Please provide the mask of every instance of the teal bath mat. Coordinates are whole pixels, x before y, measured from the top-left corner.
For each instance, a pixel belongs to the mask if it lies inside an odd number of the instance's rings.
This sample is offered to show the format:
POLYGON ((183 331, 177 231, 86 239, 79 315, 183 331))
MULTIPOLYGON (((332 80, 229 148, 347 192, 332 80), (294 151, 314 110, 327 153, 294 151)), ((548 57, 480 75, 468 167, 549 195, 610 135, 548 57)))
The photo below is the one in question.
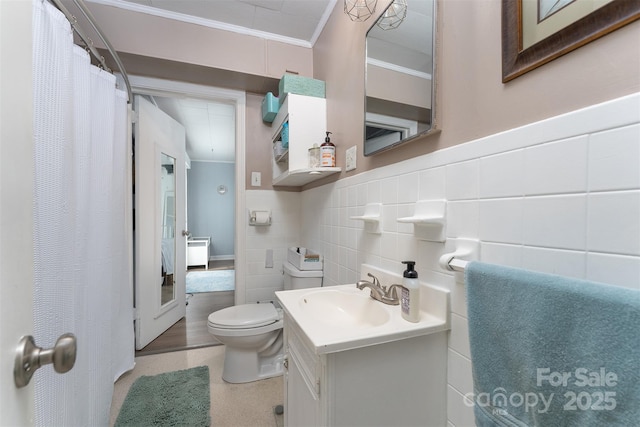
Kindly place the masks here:
POLYGON ((151 376, 142 376, 133 383, 125 399, 115 423, 115 427, 172 426, 210 426, 211 421, 209 412, 210 408, 209 369, 206 365, 189 369, 171 372, 151 376))

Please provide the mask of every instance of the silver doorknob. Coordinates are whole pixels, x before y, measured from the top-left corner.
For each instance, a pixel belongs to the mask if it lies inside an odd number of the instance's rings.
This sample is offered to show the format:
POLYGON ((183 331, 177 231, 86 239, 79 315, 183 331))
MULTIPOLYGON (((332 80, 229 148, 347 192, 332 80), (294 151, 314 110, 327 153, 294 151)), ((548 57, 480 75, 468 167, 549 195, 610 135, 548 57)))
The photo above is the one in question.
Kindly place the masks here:
POLYGON ((183 236, 188 237, 191 233, 187 230, 183 230, 182 233, 183 236))
POLYGON ((75 335, 68 333, 59 337, 54 347, 50 349, 43 349, 35 345, 35 342, 32 336, 23 336, 20 340, 17 348, 14 369, 14 380, 16 387, 20 388, 26 386, 37 369, 44 365, 52 363, 55 371, 59 373, 65 373, 72 369, 75 363, 77 347, 75 335))

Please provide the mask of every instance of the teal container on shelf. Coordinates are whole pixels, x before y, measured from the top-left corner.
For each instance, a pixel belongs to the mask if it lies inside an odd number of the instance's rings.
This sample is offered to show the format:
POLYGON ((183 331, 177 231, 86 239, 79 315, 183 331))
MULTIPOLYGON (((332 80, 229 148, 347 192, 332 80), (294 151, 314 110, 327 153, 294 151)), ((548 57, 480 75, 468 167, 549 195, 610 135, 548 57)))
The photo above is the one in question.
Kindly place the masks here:
POLYGON ((282 145, 283 149, 287 149, 289 145, 289 127, 288 122, 285 122, 282 129, 281 136, 282 145))
POLYGON ((296 75, 286 74, 281 79, 279 83, 279 102, 281 106, 284 101, 284 99, 288 93, 317 97, 321 98, 325 98, 325 83, 324 81, 306 77, 296 75))
POLYGON ((272 123, 276 116, 279 110, 280 105, 279 98, 274 96, 272 92, 268 92, 263 99, 262 104, 262 117, 264 122, 272 123))

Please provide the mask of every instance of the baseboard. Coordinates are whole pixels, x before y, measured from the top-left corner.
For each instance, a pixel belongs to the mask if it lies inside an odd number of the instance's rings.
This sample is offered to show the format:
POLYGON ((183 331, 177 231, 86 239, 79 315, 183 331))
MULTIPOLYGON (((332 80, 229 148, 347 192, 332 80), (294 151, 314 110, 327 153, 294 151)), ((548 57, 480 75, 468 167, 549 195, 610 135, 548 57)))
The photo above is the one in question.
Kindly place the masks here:
POLYGON ((214 256, 210 256, 209 258, 209 261, 218 261, 235 260, 235 256, 233 255, 218 255, 214 256))

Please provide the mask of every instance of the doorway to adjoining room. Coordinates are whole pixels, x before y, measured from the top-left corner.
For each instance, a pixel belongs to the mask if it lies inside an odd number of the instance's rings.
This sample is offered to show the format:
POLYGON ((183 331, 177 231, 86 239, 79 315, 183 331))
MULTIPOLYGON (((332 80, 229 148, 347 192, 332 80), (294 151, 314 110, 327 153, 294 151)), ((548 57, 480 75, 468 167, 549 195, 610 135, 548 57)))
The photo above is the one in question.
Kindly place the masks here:
MULTIPOLYGON (((235 198, 235 165, 233 156, 219 154, 214 157, 208 153, 202 154, 192 149, 193 155, 205 160, 192 159, 187 174, 187 222, 190 235, 187 244, 187 261, 186 292, 189 297, 201 293, 235 291, 235 271, 234 267, 235 249, 235 198)), ((227 129, 230 124, 225 124, 225 130, 221 124, 216 126, 216 133, 211 132, 211 138, 226 139, 231 145, 234 139, 232 130, 227 129)), ((233 125, 233 112, 222 109, 215 113, 221 117, 230 114, 225 120, 233 125)))
POLYGON ((186 184, 186 213, 188 236, 186 243, 186 274, 185 281, 186 303, 186 315, 145 347, 135 353, 139 356, 221 344, 207 331, 207 321, 210 313, 234 305, 235 301, 235 206, 236 202, 235 121, 235 105, 228 102, 217 102, 211 99, 204 100, 167 97, 154 95, 150 97, 155 105, 185 127, 187 159, 186 184))

